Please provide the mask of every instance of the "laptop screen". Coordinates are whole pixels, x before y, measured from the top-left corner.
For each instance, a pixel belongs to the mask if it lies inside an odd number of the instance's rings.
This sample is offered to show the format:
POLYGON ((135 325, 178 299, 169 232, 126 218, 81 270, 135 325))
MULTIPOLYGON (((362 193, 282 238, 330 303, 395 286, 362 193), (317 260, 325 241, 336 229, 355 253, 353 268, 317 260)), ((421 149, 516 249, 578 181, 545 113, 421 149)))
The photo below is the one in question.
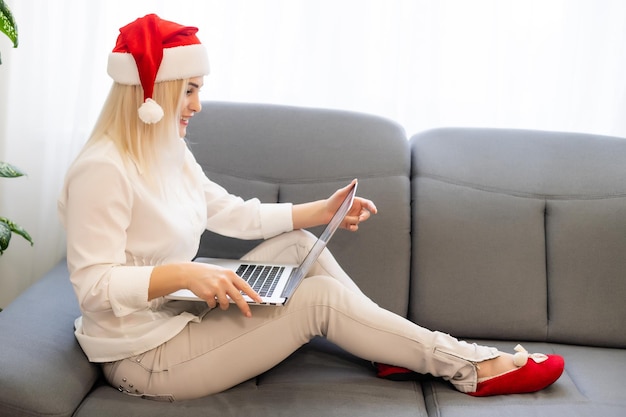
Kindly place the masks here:
POLYGON ((309 271, 345 217, 352 206, 357 187, 356 181, 353 186, 336 212, 299 267, 295 270, 294 275, 283 291, 283 296, 288 297, 295 288, 306 275, 309 271))

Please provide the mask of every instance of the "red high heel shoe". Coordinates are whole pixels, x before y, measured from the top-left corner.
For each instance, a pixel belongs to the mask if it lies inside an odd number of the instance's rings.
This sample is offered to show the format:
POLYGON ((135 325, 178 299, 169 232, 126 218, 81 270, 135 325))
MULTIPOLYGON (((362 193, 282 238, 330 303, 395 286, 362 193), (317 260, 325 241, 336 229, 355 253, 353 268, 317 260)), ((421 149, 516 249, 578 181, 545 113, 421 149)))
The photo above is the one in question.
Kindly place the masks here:
POLYGON ((514 355, 514 364, 519 368, 478 382, 476 391, 467 394, 477 397, 535 392, 543 389, 554 383, 562 375, 564 368, 564 359, 558 355, 530 354, 519 345, 514 349, 518 352, 514 355))
POLYGON ((420 378, 419 374, 406 368, 380 363, 373 363, 376 369, 376 373, 377 377, 390 380, 397 381, 405 381, 416 380, 420 378))

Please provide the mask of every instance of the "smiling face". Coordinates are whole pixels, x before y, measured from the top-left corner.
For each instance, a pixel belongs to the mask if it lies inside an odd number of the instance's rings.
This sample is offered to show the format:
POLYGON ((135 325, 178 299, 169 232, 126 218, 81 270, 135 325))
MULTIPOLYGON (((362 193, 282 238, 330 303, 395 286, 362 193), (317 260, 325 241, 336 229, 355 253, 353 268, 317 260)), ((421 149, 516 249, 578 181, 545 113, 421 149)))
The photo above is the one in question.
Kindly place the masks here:
POLYGON ((186 136, 187 127, 191 118, 195 113, 199 113, 202 108, 200 98, 200 91, 203 85, 204 77, 195 77, 189 79, 184 98, 183 99, 179 113, 180 115, 179 123, 178 127, 179 131, 179 136, 182 138, 186 136))

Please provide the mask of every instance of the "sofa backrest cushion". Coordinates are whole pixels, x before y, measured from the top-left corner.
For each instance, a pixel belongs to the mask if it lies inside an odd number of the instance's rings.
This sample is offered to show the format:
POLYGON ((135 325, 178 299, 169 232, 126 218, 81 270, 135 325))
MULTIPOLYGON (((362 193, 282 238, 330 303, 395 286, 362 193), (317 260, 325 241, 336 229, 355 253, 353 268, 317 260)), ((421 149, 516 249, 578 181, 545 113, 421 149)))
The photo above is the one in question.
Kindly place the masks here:
POLYGON ((465 337, 547 341, 606 346, 626 347, 626 213, 626 139, 583 134, 495 129, 438 129, 415 135, 411 140, 413 164, 413 250, 410 318, 424 325, 465 337))
MULTIPOLYGON (((339 230, 329 245, 330 250, 348 273, 367 294, 380 304, 403 315, 407 315, 410 257, 410 154, 406 134, 400 126, 384 118, 350 112, 261 104, 205 102, 201 113, 195 116, 188 129, 188 141, 195 156, 209 178, 244 199, 256 197, 265 202, 288 202, 299 203, 327 197, 354 178, 359 178, 358 194, 373 199, 381 213, 362 225, 357 234, 339 230)), ((240 256, 260 242, 244 242, 205 232, 198 255, 220 257, 240 256)), ((310 231, 319 235, 320 228, 310 231)))

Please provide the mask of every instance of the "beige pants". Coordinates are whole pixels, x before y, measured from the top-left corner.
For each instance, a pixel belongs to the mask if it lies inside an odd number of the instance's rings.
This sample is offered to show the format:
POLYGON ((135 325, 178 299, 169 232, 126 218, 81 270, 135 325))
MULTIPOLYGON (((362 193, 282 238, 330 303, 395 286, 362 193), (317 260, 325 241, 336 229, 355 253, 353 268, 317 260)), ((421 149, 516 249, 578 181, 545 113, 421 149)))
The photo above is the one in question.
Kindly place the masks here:
MULTIPOLYGON (((461 392, 471 392, 476 390, 476 363, 499 356, 496 349, 460 341, 446 334, 425 329, 395 314, 381 308, 365 296, 341 268, 329 252, 324 251, 311 273, 303 282, 285 307, 252 306, 253 318, 245 318, 235 306, 225 311, 215 309, 208 313, 200 323, 191 323, 173 339, 154 349, 138 356, 103 365, 105 375, 110 384, 124 392, 149 398, 167 400, 196 398, 220 392, 269 370, 316 336, 322 336, 358 357, 371 361, 405 367, 421 373, 427 373, 447 379, 461 392)), ((294 231, 266 241, 246 255, 244 259, 298 263, 307 252, 315 238, 306 231, 294 231)))

